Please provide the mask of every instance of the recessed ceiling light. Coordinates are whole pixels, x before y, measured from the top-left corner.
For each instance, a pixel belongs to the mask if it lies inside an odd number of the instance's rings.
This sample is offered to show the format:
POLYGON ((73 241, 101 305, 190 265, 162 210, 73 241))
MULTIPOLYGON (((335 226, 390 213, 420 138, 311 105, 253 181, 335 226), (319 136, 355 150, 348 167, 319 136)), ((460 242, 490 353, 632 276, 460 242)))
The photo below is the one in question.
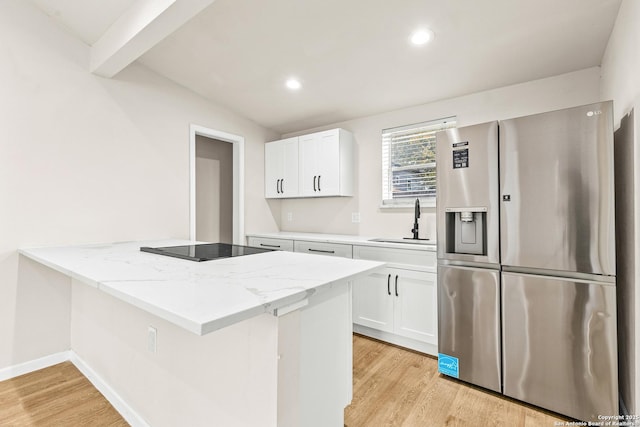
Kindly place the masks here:
POLYGON ((291 78, 286 81, 286 87, 292 90, 297 90, 301 88, 301 84, 300 81, 294 78, 291 78))
POLYGON ((434 35, 433 31, 426 29, 417 30, 411 35, 410 40, 414 45, 423 45, 427 43, 433 39, 434 35))

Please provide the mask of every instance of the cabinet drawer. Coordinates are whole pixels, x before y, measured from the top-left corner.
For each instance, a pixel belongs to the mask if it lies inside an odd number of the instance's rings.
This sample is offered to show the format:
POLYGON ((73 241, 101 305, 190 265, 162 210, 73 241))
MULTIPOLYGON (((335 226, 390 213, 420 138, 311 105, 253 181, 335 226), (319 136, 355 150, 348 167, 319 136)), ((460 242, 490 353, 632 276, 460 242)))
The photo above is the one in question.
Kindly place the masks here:
POLYGON ((358 259, 363 259, 386 262, 389 263, 416 266, 426 271, 436 272, 436 252, 419 250, 387 248, 370 246, 353 246, 353 258, 358 259))
POLYGON ((296 240, 294 243, 294 251, 298 252, 318 254, 341 257, 348 258, 352 258, 352 245, 345 244, 329 243, 306 241, 300 241, 296 240))
POLYGON ((252 237, 248 237, 247 241, 249 246, 257 247, 261 248, 270 249, 280 250, 293 252, 294 249, 293 240, 270 238, 252 237))

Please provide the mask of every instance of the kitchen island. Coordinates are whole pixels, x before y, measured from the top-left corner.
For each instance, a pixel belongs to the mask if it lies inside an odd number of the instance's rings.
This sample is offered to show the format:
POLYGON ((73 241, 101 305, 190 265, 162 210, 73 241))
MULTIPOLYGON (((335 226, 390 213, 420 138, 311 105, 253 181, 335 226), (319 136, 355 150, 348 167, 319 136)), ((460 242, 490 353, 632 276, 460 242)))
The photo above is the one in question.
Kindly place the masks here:
POLYGON ((70 299, 70 349, 79 364, 90 368, 92 376, 98 377, 122 403, 131 424, 161 426, 185 425, 264 426, 343 426, 343 409, 351 400, 351 281, 384 265, 378 262, 342 259, 277 251, 204 262, 196 262, 141 252, 140 246, 166 246, 194 244, 188 241, 165 240, 70 247, 21 249, 26 268, 37 272, 28 276, 46 283, 49 275, 67 276, 70 299))

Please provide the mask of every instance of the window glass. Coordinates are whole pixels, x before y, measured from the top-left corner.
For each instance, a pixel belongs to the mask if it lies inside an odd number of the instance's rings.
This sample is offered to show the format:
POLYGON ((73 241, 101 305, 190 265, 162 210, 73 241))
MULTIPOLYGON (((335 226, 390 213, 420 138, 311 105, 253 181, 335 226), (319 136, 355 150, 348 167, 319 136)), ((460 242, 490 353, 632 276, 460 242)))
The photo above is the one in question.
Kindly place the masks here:
POLYGON ((382 183, 383 205, 396 206, 411 205, 417 197, 429 204, 435 204, 436 188, 436 174, 435 135, 437 131, 456 126, 455 117, 382 130, 382 183))

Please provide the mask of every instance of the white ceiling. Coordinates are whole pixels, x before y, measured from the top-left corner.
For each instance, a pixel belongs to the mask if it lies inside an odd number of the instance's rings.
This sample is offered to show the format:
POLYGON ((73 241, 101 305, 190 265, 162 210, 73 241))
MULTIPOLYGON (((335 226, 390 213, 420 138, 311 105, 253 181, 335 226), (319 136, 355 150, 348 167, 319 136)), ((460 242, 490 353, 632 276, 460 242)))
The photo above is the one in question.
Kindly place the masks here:
MULTIPOLYGON (((368 115, 560 74, 599 65, 622 0, 268 0, 216 0, 214 3, 142 55, 138 61, 166 77, 279 133, 292 132, 368 115), (408 38, 413 29, 426 25, 435 32, 434 42, 422 47, 409 45, 408 38), (291 75, 302 80, 303 88, 296 92, 286 90, 283 83, 291 75)), ((123 12, 139 0, 31 0, 51 17, 87 44, 92 45, 123 12)))
POLYGON ((117 18, 123 14, 136 0, 32 0, 39 8, 74 35, 90 46, 99 39, 117 18))

